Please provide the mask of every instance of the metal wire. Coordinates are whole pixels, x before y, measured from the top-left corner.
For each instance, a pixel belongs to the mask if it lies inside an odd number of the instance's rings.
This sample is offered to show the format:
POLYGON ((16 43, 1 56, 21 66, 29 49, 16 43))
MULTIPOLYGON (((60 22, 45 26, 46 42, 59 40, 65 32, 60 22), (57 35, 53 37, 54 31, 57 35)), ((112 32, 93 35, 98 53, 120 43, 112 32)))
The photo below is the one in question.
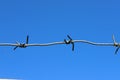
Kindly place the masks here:
POLYGON ((49 46, 63 44, 67 44, 65 45, 70 44, 72 44, 72 49, 74 52, 74 43, 84 43, 97 46, 112 46, 117 47, 116 51, 115 52, 116 55, 120 47, 120 44, 115 41, 114 34, 112 38, 113 38, 113 43, 98 43, 90 41, 84 40, 73 40, 68 34, 67 36, 69 40, 64 39, 64 41, 56 42, 47 43, 39 44, 40 43, 28 44, 29 35, 28 37, 27 35, 26 42, 27 43, 21 44, 23 43, 16 42, 16 44, 10 43, 0 43, 0 46, 15 46, 14 50, 19 47, 21 48, 25 48, 31 46, 49 46))
MULTIPOLYGON (((98 46, 114 46, 114 44, 112 43, 97 43, 85 40, 73 40, 74 44, 75 43, 81 42, 79 43, 85 43, 98 46)), ((47 43, 41 44, 37 43, 33 44, 26 44, 26 46, 49 46, 61 44, 67 44, 64 42, 50 42, 52 43, 47 43)), ((17 45, 15 44, 13 44, 13 45, 17 45)), ((68 39, 68 41, 69 41, 69 40, 68 39)), ((0 45, 1 45, 1 44, 0 43, 0 45)), ((18 44, 18 46, 19 46, 19 45, 18 44)), ((11 44, 11 45, 12 45, 12 44, 11 44)))

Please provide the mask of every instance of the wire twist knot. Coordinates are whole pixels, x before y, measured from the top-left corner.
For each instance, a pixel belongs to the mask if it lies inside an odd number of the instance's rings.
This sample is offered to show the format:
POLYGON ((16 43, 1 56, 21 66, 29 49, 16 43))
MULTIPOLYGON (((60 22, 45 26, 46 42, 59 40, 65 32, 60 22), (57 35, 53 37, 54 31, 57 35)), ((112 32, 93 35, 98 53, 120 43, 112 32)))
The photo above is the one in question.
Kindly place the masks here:
POLYGON ((70 36, 68 35, 66 36, 70 39, 68 40, 64 39, 65 44, 72 44, 72 51, 74 51, 74 42, 70 36))

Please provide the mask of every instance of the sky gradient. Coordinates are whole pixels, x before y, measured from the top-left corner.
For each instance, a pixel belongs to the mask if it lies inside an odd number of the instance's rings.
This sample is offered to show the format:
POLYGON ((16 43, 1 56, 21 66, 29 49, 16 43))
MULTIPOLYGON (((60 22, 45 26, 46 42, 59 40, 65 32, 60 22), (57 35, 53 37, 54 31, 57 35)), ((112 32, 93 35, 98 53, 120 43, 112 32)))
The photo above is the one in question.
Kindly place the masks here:
MULTIPOLYGON (((17 41, 24 43, 27 35, 31 36, 30 37, 29 43, 45 43, 58 41, 62 41, 67 38, 68 33, 73 39, 88 40, 96 42, 112 42, 112 34, 114 34, 117 42, 120 42, 120 1, 118 0, 1 0, 0 3, 0 43, 14 43, 17 41)), ((43 47, 28 47, 24 49, 19 48, 14 51, 13 50, 14 47, 0 47, 0 78, 4 78, 30 80, 120 80, 120 52, 119 50, 118 55, 114 55, 115 47, 106 47, 96 46, 80 43, 75 43, 75 49, 74 53, 71 49, 71 45, 58 45, 43 47)))

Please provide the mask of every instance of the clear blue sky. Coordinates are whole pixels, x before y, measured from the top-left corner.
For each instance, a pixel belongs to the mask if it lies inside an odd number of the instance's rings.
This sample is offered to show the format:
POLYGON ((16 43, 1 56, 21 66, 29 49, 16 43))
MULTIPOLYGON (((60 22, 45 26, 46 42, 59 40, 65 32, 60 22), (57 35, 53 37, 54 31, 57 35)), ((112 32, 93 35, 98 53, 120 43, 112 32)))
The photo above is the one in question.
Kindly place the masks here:
MULTIPOLYGON (((44 43, 58 41, 63 41, 68 33, 74 39, 83 39, 92 41, 97 42, 112 42, 112 34, 114 34, 118 42, 120 42, 120 0, 1 0, 0 3, 0 43, 8 42, 11 43, 15 43, 15 41, 24 42, 27 34, 30 36, 30 43, 44 43)), ((17 78, 25 80, 120 80, 120 52, 119 50, 118 55, 114 55, 115 47, 106 47, 94 46, 86 44, 80 43, 76 43, 74 52, 71 51, 71 45, 58 45, 46 47, 28 47, 25 49, 18 48, 16 51, 12 51, 14 47, 0 47, 0 78, 17 78)))

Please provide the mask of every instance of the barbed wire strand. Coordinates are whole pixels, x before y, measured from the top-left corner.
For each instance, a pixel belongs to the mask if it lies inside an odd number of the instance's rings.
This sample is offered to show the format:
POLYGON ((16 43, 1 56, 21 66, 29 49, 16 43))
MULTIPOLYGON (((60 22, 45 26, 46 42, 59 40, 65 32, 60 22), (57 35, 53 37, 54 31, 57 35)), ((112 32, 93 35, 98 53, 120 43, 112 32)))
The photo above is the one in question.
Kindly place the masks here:
POLYGON ((74 40, 68 35, 66 36, 70 39, 68 40, 64 39, 64 41, 57 42, 45 43, 41 44, 37 43, 32 44, 28 44, 29 36, 27 36, 26 41, 26 43, 22 44, 23 43, 16 42, 16 44, 10 43, 0 43, 0 46, 15 46, 14 50, 19 47, 21 48, 25 48, 31 46, 49 46, 63 44, 72 44, 72 51, 74 51, 74 43, 80 43, 78 42, 83 43, 84 43, 97 46, 112 46, 117 47, 116 51, 115 52, 116 55, 120 47, 120 44, 115 41, 115 39, 114 35, 112 36, 113 42, 114 43, 98 43, 90 41, 84 40, 74 40))

